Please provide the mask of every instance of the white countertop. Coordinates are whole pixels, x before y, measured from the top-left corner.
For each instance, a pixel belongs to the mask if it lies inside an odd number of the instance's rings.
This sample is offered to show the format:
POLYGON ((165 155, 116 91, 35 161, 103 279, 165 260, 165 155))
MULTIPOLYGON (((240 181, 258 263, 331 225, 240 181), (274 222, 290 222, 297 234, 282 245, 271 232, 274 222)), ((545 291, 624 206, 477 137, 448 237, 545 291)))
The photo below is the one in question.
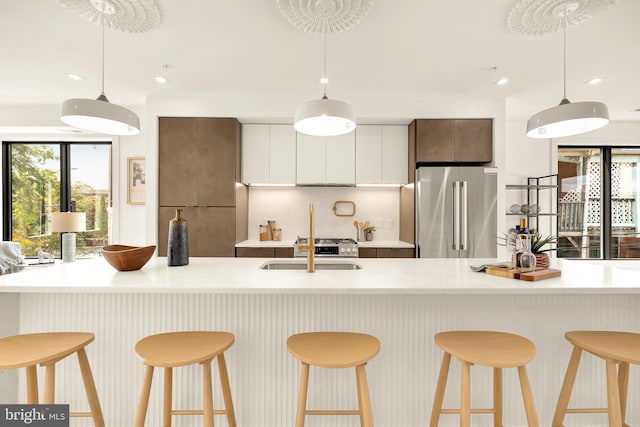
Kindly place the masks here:
MULTIPOLYGON (((117 272, 104 259, 82 260, 72 263, 59 263, 50 267, 35 268, 0 277, 0 292, 61 293, 179 293, 290 294, 300 293, 313 294, 510 294, 595 293, 609 294, 624 293, 640 293, 640 261, 584 261, 556 260, 551 266, 562 270, 562 277, 533 282, 509 279, 471 271, 469 265, 503 261, 492 259, 424 259, 402 258, 387 259, 317 260, 317 264, 325 262, 356 262, 362 266, 362 270, 319 270, 312 274, 302 270, 259 270, 260 266, 269 259, 255 258, 191 258, 189 266, 167 267, 165 258, 153 257, 142 270, 130 272, 117 272)), ((306 259, 278 259, 277 262, 294 262, 305 263, 306 259)))
MULTIPOLYGON (((295 240, 270 241, 246 240, 236 244, 235 247, 264 248, 270 248, 289 247, 293 248, 295 240)), ((397 240, 374 240, 372 241, 364 241, 358 242, 359 247, 370 248, 414 248, 415 245, 405 242, 397 240)))

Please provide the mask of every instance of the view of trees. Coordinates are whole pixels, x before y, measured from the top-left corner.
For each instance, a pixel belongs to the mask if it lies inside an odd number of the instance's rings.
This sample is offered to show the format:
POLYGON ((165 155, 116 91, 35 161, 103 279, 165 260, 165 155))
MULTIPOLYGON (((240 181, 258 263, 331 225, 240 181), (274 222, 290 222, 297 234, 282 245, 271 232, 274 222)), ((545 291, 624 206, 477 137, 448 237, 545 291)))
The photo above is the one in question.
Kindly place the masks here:
MULTIPOLYGON (((41 144, 13 143, 11 147, 12 177, 12 240, 21 243, 23 255, 30 257, 36 256, 36 250, 39 246, 45 251, 53 253, 55 257, 60 257, 60 234, 50 232, 50 213, 60 211, 60 190, 61 186, 59 144, 41 144)), ((106 210, 109 200, 109 190, 96 190, 87 184, 76 182, 71 184, 71 195, 77 211, 87 213, 87 232, 77 234, 77 253, 79 257, 96 255, 100 249, 108 240, 108 215, 106 210)))

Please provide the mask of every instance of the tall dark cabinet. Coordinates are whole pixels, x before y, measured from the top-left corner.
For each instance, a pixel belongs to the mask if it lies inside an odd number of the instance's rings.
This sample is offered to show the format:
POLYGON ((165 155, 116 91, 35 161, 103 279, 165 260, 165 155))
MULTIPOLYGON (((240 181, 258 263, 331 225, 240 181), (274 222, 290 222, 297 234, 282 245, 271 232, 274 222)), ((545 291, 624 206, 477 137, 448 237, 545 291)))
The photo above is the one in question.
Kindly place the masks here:
POLYGON ((241 126, 236 118, 189 118, 163 117, 159 120, 159 177, 158 255, 166 257, 167 249, 168 223, 174 216, 176 208, 183 209, 183 216, 189 223, 189 256, 235 256, 235 243, 247 239, 247 216, 248 196, 246 186, 240 184, 241 126))

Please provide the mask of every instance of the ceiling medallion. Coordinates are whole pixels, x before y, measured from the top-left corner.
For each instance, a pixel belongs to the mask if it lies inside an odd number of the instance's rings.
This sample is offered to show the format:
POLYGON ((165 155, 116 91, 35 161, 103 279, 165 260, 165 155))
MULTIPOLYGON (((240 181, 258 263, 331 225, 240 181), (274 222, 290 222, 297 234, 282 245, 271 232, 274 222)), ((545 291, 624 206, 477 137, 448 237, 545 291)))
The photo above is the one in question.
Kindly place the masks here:
POLYGON ((507 20, 507 28, 514 33, 529 35, 540 35, 560 31, 564 26, 571 27, 576 26, 588 20, 601 11, 614 4, 617 0, 520 0, 511 11, 507 20))
POLYGON ((282 14, 293 26, 306 32, 316 34, 337 33, 351 29, 362 21, 370 11, 373 5, 375 0, 277 0, 278 6, 282 14))
POLYGON ((127 0, 57 0, 58 3, 77 13, 83 18, 89 21, 111 29, 129 33, 140 33, 149 31, 156 27, 160 22, 160 14, 156 0, 139 0, 135 1, 127 0))

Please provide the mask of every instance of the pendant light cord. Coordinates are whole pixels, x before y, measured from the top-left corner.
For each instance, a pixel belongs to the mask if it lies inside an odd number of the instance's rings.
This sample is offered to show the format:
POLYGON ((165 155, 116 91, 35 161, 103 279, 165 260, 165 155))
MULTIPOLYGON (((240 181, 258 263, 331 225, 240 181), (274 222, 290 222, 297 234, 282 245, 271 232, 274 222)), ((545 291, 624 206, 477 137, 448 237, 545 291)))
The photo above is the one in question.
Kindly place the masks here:
POLYGON ((105 35, 104 37, 105 32, 104 25, 104 21, 102 24, 102 87, 101 94, 104 95, 105 68, 104 64, 105 62, 105 35))
POLYGON ((567 99, 566 92, 567 79, 566 76, 567 75, 566 68, 567 68, 566 63, 566 38, 567 16, 567 8, 565 4, 565 13, 563 19, 563 75, 563 99, 567 99))
POLYGON ((328 79, 326 70, 327 70, 327 51, 326 32, 327 19, 326 21, 327 10, 325 8, 325 19, 323 23, 323 62, 324 66, 323 71, 323 99, 327 99, 327 87, 328 79))

